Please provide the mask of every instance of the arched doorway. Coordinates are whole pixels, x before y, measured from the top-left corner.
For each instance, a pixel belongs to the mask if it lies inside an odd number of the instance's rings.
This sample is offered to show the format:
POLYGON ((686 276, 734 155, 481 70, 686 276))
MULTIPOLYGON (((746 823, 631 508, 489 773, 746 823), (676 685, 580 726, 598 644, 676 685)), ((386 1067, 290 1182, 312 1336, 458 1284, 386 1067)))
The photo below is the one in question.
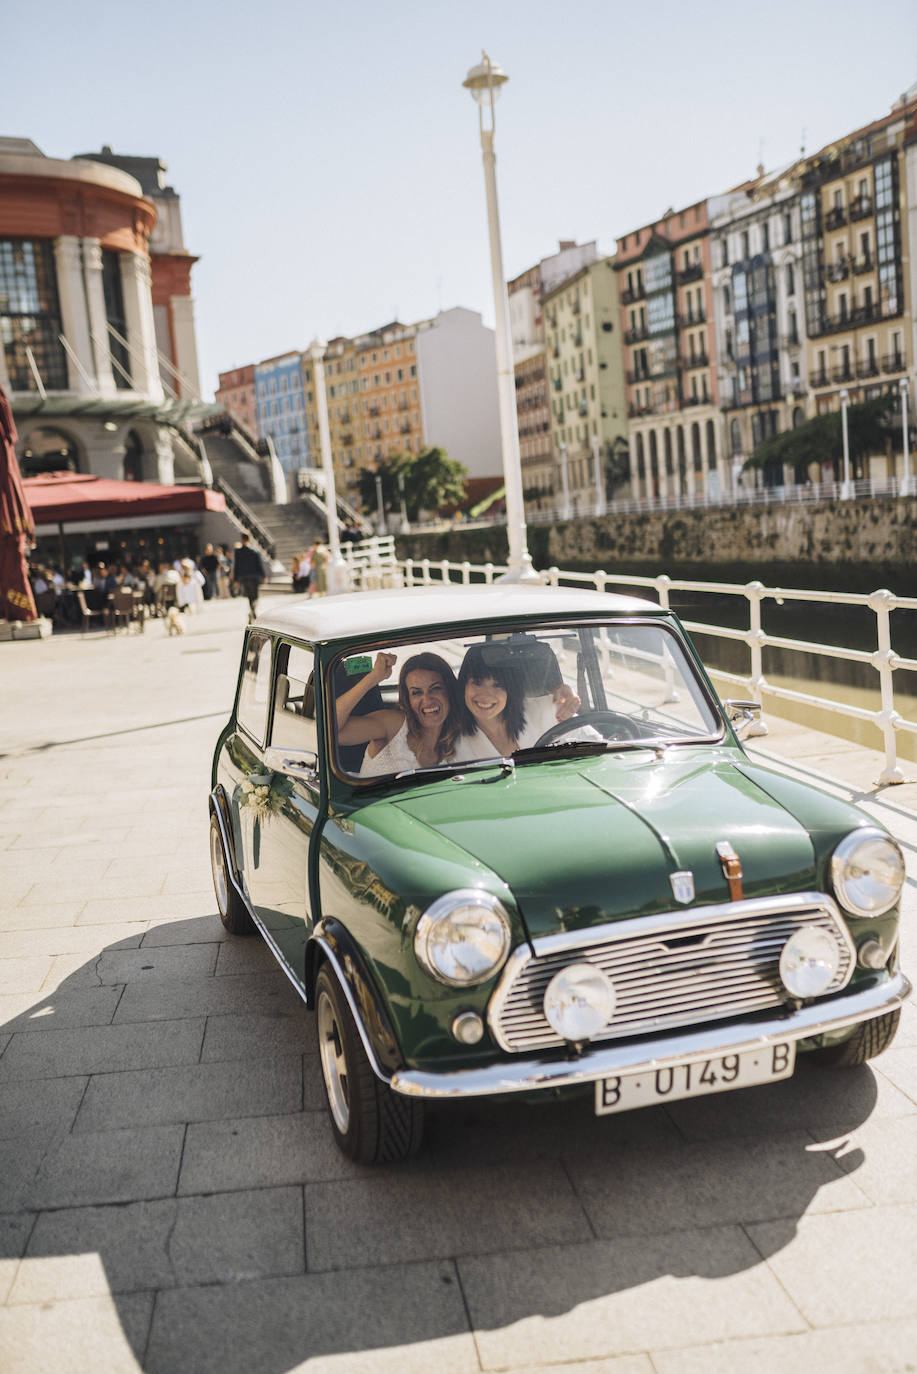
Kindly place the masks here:
POLYGON ((52 427, 40 426, 30 430, 22 442, 20 456, 20 466, 23 476, 30 477, 57 471, 80 472, 80 466, 78 450, 72 438, 63 431, 52 427))

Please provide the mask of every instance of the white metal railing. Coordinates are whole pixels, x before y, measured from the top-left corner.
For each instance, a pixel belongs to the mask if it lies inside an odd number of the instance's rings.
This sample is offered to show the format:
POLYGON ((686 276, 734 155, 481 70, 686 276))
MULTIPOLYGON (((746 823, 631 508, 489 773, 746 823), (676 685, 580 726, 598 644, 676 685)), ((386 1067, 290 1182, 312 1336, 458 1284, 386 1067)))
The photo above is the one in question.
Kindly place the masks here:
MULTIPOLYGON (((896 671, 917 672, 917 660, 898 656, 892 647, 891 612, 896 609, 917 610, 917 598, 900 597, 885 589, 863 594, 768 587, 756 580, 745 584, 672 579, 666 573, 655 577, 609 573, 605 571, 575 572, 552 567, 540 575, 547 586, 576 585, 606 592, 609 587, 631 586, 653 591, 660 605, 668 609, 672 590, 733 596, 748 602, 748 629, 739 629, 682 618, 689 632, 746 643, 750 657, 749 674, 734 674, 718 668, 709 670, 718 678, 739 686, 761 704, 764 697, 805 705, 869 723, 881 732, 886 760, 878 781, 883 784, 902 782, 906 777, 897 762, 896 731, 917 735, 917 721, 905 719, 895 708, 893 675, 896 671), (798 691, 769 683, 763 674, 762 657, 766 646, 809 653, 822 657, 872 666, 877 672, 881 709, 874 711, 839 700, 798 691), (869 651, 769 635, 762 628, 762 604, 769 599, 779 604, 789 601, 857 607, 870 611, 876 619, 876 649, 869 651)), ((423 559, 396 559, 393 537, 385 539, 365 541, 350 552, 351 584, 355 589, 372 585, 427 586, 452 583, 493 583, 507 568, 503 565, 423 559)), ((766 733, 766 726, 759 724, 759 733, 766 733)))

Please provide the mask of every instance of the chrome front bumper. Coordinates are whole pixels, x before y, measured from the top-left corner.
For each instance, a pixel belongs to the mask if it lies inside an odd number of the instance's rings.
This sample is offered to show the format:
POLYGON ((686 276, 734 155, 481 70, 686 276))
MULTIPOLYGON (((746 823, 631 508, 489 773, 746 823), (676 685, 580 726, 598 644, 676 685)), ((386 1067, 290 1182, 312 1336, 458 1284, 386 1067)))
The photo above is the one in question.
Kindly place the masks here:
POLYGON ((511 1058, 485 1067, 441 1073, 410 1069, 397 1070, 390 1080, 390 1087, 400 1094, 428 1099, 458 1099, 583 1085, 608 1076, 663 1068, 670 1064, 700 1061, 711 1057, 760 1048, 775 1043, 798 1040, 844 1029, 898 1009, 911 991, 910 981, 899 971, 874 986, 832 997, 828 1003, 811 1004, 793 1012, 757 1021, 718 1022, 692 1030, 598 1047, 574 1058, 511 1058))

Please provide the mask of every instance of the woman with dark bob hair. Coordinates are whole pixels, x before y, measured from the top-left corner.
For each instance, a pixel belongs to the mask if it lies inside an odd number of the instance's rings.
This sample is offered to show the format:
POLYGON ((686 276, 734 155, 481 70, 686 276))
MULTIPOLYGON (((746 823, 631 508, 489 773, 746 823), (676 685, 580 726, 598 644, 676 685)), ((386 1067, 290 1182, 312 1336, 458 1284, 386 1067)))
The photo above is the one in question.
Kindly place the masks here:
POLYGON ((485 757, 491 752, 507 757, 523 741, 526 724, 525 702, 522 678, 511 666, 489 661, 487 651, 492 646, 477 644, 467 649, 458 677, 462 723, 461 758, 485 757))
POLYGON ((423 651, 406 659, 399 673, 398 708, 383 708, 360 715, 352 714, 359 701, 375 686, 390 677, 396 662, 395 654, 379 652, 371 670, 356 684, 336 699, 338 742, 343 745, 368 744, 360 771, 360 776, 376 776, 421 767, 431 767, 452 758, 461 727, 460 700, 453 670, 439 655, 423 651))

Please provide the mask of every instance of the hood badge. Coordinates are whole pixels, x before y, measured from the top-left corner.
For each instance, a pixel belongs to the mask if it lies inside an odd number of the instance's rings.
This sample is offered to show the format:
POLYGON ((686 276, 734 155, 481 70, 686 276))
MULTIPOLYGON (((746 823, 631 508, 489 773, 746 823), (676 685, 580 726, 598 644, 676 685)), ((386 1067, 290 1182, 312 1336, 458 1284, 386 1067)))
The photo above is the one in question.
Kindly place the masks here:
POLYGON ((669 875, 670 882, 675 899, 682 904, 688 904, 694 900, 695 893, 694 876, 692 871, 687 870, 675 872, 669 875))

